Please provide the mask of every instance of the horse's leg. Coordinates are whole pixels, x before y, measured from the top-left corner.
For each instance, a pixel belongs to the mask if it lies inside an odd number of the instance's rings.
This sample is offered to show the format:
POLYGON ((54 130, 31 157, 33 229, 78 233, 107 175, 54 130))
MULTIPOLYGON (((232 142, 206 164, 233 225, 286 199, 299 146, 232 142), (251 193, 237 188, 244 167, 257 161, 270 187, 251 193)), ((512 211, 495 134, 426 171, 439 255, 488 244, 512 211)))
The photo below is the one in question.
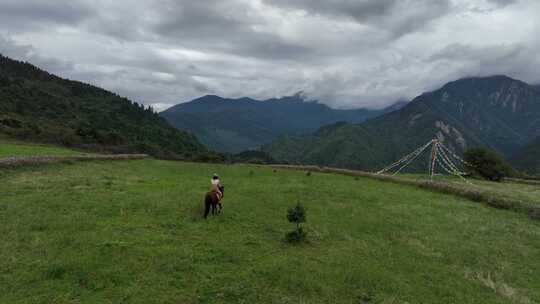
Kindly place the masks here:
POLYGON ((213 202, 212 203, 212 215, 215 215, 216 213, 216 207, 217 203, 215 201, 213 202))
POLYGON ((210 211, 211 202, 206 198, 205 199, 205 205, 204 218, 206 219, 210 211))
POLYGON ((218 213, 222 213, 221 212, 223 208, 222 203, 218 203, 218 208, 219 206, 218 213))

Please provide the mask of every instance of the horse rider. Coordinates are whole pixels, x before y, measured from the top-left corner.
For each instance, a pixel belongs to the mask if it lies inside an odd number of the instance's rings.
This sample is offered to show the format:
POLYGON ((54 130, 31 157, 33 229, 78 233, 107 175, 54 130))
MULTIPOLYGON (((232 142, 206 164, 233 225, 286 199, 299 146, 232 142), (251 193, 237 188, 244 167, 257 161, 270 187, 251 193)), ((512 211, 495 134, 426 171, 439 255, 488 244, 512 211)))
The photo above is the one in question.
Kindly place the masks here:
POLYGON ((218 202, 223 197, 223 193, 220 191, 220 187, 221 185, 219 176, 216 174, 215 173, 212 177, 211 182, 211 187, 210 191, 215 193, 218 199, 218 202))

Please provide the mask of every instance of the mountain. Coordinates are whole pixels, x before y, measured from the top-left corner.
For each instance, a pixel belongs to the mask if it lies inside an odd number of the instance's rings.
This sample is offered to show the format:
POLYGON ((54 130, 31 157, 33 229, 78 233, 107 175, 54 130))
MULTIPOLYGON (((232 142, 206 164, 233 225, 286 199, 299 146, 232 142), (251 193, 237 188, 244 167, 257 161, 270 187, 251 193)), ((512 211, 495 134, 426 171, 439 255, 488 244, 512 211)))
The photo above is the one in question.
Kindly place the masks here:
POLYGON ((517 169, 528 173, 535 174, 540 174, 540 137, 537 137, 528 144, 523 148, 518 151, 510 160, 510 163, 517 169))
POLYGON ((384 114, 392 112, 397 111, 405 107, 408 103, 408 101, 406 101, 400 100, 402 101, 398 101, 391 105, 385 108, 384 109, 383 113, 380 115, 376 115, 379 116, 380 116, 384 114))
POLYGON ((540 92, 526 83, 503 76, 480 78, 467 78, 448 83, 438 90, 422 94, 400 110, 370 120, 361 124, 350 124, 342 123, 326 126, 309 136, 282 136, 262 149, 279 162, 304 163, 342 167, 368 169, 380 168, 399 159, 436 136, 459 155, 468 147, 480 146, 492 149, 508 157, 535 137, 540 135, 540 92))
POLYGON ((206 152, 206 148, 199 143, 193 135, 178 130, 170 125, 154 111, 110 92, 84 83, 60 78, 30 64, 14 60, 0 55, 0 134, 5 134, 20 139, 123 152, 142 152, 165 157, 190 157, 206 152))
POLYGON ((223 152, 237 152, 257 148, 283 134, 300 134, 313 132, 321 126, 339 121, 345 121, 353 123, 362 122, 369 118, 378 116, 400 107, 404 103, 398 103, 386 109, 376 110, 359 109, 355 110, 337 110, 316 102, 307 102, 299 95, 261 101, 248 98, 228 99, 212 95, 205 96, 186 103, 178 104, 159 114, 179 129, 191 131, 205 144, 211 148, 223 152))

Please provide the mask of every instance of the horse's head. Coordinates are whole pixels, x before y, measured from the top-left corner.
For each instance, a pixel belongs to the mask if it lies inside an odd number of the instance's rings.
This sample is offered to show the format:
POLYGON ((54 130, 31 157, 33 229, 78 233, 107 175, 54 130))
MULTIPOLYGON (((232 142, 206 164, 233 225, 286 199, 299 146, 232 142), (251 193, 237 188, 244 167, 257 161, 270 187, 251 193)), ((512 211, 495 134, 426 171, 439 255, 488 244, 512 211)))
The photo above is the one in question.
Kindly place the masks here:
POLYGON ((219 189, 222 194, 224 193, 224 186, 220 185, 222 186, 219 186, 219 189))

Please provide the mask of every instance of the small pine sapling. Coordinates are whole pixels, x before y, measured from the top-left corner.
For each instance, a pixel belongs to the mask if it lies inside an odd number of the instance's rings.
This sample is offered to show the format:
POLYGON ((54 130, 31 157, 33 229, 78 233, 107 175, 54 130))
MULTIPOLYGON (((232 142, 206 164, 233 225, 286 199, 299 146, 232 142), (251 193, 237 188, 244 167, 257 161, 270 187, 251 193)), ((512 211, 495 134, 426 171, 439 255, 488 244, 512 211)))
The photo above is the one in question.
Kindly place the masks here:
POLYGON ((304 241, 306 238, 307 234, 301 226, 301 222, 302 223, 306 222, 306 211, 304 207, 298 202, 297 205, 288 209, 287 214, 287 218, 290 223, 296 224, 296 229, 286 234, 286 241, 290 243, 298 243, 304 241))

